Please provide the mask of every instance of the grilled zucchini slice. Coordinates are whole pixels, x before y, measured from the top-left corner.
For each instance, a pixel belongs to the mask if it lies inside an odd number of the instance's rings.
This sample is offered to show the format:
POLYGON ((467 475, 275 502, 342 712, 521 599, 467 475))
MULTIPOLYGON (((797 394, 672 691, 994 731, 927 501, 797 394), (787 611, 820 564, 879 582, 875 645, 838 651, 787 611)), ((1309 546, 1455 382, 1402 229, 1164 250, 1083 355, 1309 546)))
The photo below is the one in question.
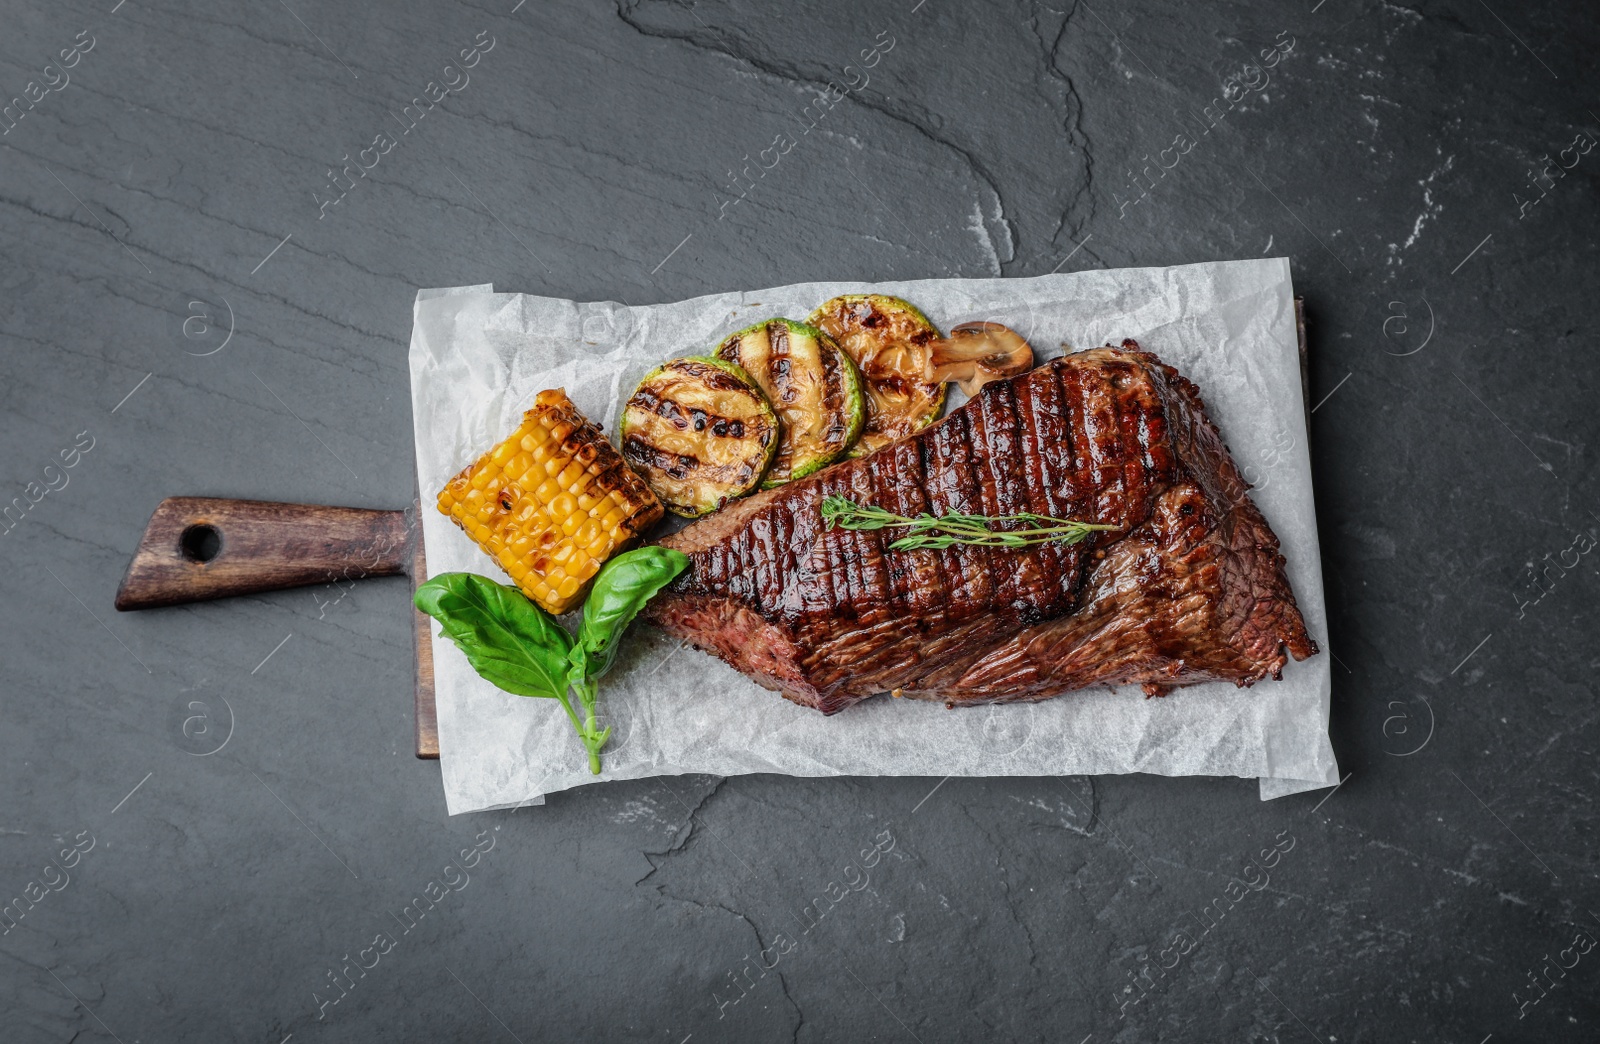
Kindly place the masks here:
POLYGON ((937 419, 945 401, 945 384, 927 379, 933 343, 941 338, 937 329, 916 307, 901 299, 883 295, 839 295, 820 306, 807 321, 833 337, 857 365, 866 383, 868 414, 863 433, 851 451, 851 456, 863 456, 890 442, 923 429, 937 419))
POLYGON ((774 461, 761 485, 768 489, 810 474, 837 460, 859 437, 867 414, 861 379, 851 359, 832 338, 817 328, 777 317, 754 325, 726 337, 716 352, 717 357, 740 366, 758 384, 780 420, 780 440, 774 461))
POLYGON ((669 511, 687 518, 697 518, 754 489, 767 471, 780 444, 778 418, 755 382, 737 365, 712 357, 687 357, 669 361, 645 376, 625 405, 619 426, 623 458, 638 472, 669 511))

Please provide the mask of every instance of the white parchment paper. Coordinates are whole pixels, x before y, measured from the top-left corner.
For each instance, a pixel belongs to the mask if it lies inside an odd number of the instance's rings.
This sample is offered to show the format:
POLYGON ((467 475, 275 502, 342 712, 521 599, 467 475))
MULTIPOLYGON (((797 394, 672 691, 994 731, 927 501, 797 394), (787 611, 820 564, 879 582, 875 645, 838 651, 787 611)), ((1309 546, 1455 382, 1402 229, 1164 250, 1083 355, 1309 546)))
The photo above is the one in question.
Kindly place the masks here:
MULTIPOLYGON (((944 279, 886 283, 813 283, 650 306, 575 302, 468 287, 418 293, 410 353, 416 446, 428 572, 473 571, 506 581, 498 567, 430 503, 448 479, 515 428, 539 389, 563 387, 583 413, 613 433, 622 402, 646 371, 668 357, 708 353, 726 334, 771 315, 801 319, 834 294, 871 291, 899 295, 917 304, 943 329, 969 320, 997 320, 1023 333, 1042 357, 1132 337, 1195 381, 1287 555, 1289 576, 1311 635, 1327 649, 1326 620, 1288 260, 1265 259, 1162 268, 1083 272, 1022 279, 944 279)), ((600 780, 683 773, 827 775, 1025 775, 1127 773, 1258 777, 1263 800, 1335 784, 1339 777, 1327 733, 1331 673, 1326 651, 1244 691, 1226 683, 1183 688, 1162 699, 1147 699, 1135 688, 1077 693, 1036 704, 946 710, 941 705, 879 696, 828 719, 767 692, 712 657, 637 624, 601 688, 602 719, 615 727, 600 780)), ((447 807, 451 814, 539 802, 543 795, 594 781, 570 724, 554 702, 507 695, 478 677, 454 645, 433 637, 440 750, 447 807)))

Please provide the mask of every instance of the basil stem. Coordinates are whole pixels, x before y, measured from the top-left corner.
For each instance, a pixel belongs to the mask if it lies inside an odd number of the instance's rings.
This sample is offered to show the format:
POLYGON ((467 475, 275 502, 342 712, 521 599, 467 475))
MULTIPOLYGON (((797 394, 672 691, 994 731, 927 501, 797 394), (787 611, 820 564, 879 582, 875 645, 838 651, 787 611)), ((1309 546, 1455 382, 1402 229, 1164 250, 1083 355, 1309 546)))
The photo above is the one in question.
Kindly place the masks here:
POLYGON ((620 639, 645 603, 688 566, 688 557, 674 550, 649 545, 615 557, 600 570, 583 611, 583 620, 576 638, 518 590, 470 573, 444 573, 419 586, 413 603, 440 623, 443 634, 457 645, 480 676, 503 690, 517 695, 555 699, 561 704, 587 752, 591 773, 601 773, 600 753, 613 729, 597 727, 598 681, 614 664, 620 639), (583 713, 581 718, 569 697, 569 687, 576 692, 583 713))
POLYGON ((502 690, 517 695, 558 700, 589 753, 590 769, 599 774, 598 752, 609 732, 597 734, 591 706, 586 726, 574 710, 568 692, 568 655, 574 640, 552 616, 516 589, 471 573, 445 573, 419 585, 413 604, 440 623, 443 635, 455 643, 479 675, 502 690))
MULTIPOLYGON (((589 734, 594 736, 598 679, 611 669, 623 634, 646 602, 687 567, 689 558, 678 551, 657 546, 645 546, 612 558, 599 572, 583 609, 583 620, 576 639, 567 654, 568 663, 566 677, 584 707, 589 734)), ((598 751, 611 732, 609 725, 590 749, 592 770, 598 773, 598 751)))

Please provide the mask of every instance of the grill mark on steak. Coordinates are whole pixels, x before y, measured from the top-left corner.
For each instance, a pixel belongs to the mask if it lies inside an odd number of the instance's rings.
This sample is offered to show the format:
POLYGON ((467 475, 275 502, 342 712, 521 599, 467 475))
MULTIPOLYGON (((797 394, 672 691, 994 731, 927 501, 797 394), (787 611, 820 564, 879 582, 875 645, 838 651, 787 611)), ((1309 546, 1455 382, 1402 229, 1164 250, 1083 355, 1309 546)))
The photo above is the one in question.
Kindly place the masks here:
MULTIPOLYGON (((872 607, 867 586, 863 581, 861 534, 847 531, 832 534, 832 538, 824 540, 829 552, 830 573, 839 581, 837 597, 860 624, 871 624, 872 607)), ((854 469, 849 472, 836 472, 824 488, 826 493, 850 497, 859 495, 848 485, 854 469)))
MULTIPOLYGON (((849 602, 849 581, 842 568, 843 560, 839 547, 842 538, 828 532, 819 520, 814 532, 811 555, 807 559, 812 571, 808 575, 819 595, 807 601, 806 618, 810 619, 836 612, 853 622, 857 614, 857 608, 849 602)), ((838 491, 838 472, 825 475, 818 484, 817 495, 819 499, 838 491)))
MULTIPOLYGON (((974 513, 983 511, 980 490, 973 474, 973 459, 975 452, 972 411, 964 408, 948 418, 948 423, 935 426, 932 443, 939 460, 935 481, 929 486, 930 512, 940 514, 955 512, 974 513)), ((991 599, 994 587, 994 577, 976 561, 984 554, 984 549, 959 544, 946 550, 951 560, 951 575, 957 578, 950 595, 952 605, 958 607, 975 607, 987 604, 991 599)))
MULTIPOLYGON (((958 554, 952 549, 929 549, 911 552, 922 560, 936 579, 921 598, 912 603, 920 616, 947 606, 954 600, 961 581, 961 564, 958 554)), ((905 509, 901 513, 911 517, 921 513, 932 513, 935 509, 934 497, 930 493, 937 466, 937 447, 931 438, 918 438, 907 441, 918 448, 919 474, 915 485, 906 490, 907 498, 905 509)))
MULTIPOLYGON (((1038 513, 1057 518, 1071 518, 1072 507, 1067 496, 1071 449, 1071 434, 1065 425, 1064 396, 1059 373, 1052 369, 1052 378, 1018 385, 1024 392, 1018 395, 1021 406, 1020 425, 1024 440, 1021 455, 1038 513), (1060 454, 1051 450, 1059 446, 1064 450, 1069 463, 1063 468, 1060 454)), ((1049 572, 1061 598, 1069 598, 1071 593, 1061 582, 1083 552, 1082 545, 1075 547, 1052 543, 1041 548, 1040 558, 1049 572)), ((1043 610, 1047 615, 1063 604, 1057 600, 1043 610)))
POLYGON ((1066 425, 1073 436, 1064 454, 1068 485, 1071 517, 1099 518, 1099 487, 1089 470, 1092 462, 1092 436, 1086 416, 1087 410, 1082 377, 1077 368, 1060 368, 1056 375, 1066 406, 1066 425))
MULTIPOLYGON (((983 448, 977 453, 975 470, 983 493, 983 513, 993 518, 1026 510, 1025 491, 1020 480, 1017 466, 1017 397, 1011 382, 994 382, 982 389, 976 397, 977 409, 973 411, 975 445, 983 448)), ((1037 586, 1041 578, 1037 565, 1041 555, 1028 555, 1015 560, 1016 569, 999 571, 994 596, 1003 603, 1021 605, 1024 590, 1037 586)))
MULTIPOLYGON (((888 550, 891 544, 905 535, 904 530, 892 530, 872 540, 885 571, 888 596, 894 606, 898 627, 904 628, 906 649, 912 652, 923 631, 923 624, 929 617, 946 611, 954 599, 952 588, 960 574, 959 561, 953 552, 925 548, 905 551, 888 550)), ((910 518, 932 509, 927 490, 924 456, 926 441, 910 437, 892 444, 866 458, 871 472, 878 477, 877 488, 881 491, 874 500, 859 498, 865 503, 876 503, 910 518)))
MULTIPOLYGON (((902 612, 918 615, 947 601, 949 586, 941 552, 926 549, 890 553, 887 560, 897 608, 902 612)), ((878 453, 887 461, 886 471, 888 484, 882 507, 911 518, 928 510, 928 500, 924 487, 928 471, 926 462, 927 442, 921 439, 905 439, 890 444, 878 453)))
POLYGON ((1223 678, 1245 686, 1316 652, 1294 603, 1275 536, 1246 494, 1246 487, 1190 382, 1130 341, 1123 346, 1078 353, 984 388, 976 398, 930 429, 725 508, 662 541, 690 555, 692 567, 648 605, 644 615, 795 701, 830 714, 886 688, 953 704, 1042 699, 1089 685, 1139 683, 1152 695, 1176 686, 1223 678), (944 550, 888 551, 903 532, 826 530, 820 519, 821 499, 834 493, 910 516, 926 511, 1001 514, 1024 512, 1118 525, 1071 547, 1056 543, 1011 551, 960 545, 944 550))
MULTIPOLYGON (((887 551, 887 542, 871 539, 867 533, 854 533, 854 543, 862 553, 862 572, 870 602, 878 608, 877 614, 863 617, 864 622, 886 617, 903 611, 895 596, 895 590, 890 573, 892 557, 898 557, 900 553, 887 551)), ((853 486, 853 499, 859 502, 881 503, 890 498, 894 487, 892 468, 894 457, 890 454, 882 454, 875 460, 869 459, 865 467, 854 474, 864 479, 853 486)))
MULTIPOLYGON (((1118 437, 1114 440, 1121 459, 1125 487, 1133 497, 1147 492, 1147 476, 1144 460, 1149 451, 1140 441, 1142 425, 1141 418, 1149 414, 1153 393, 1146 399, 1144 382, 1139 382, 1141 395, 1138 409, 1123 408, 1128 403, 1112 398, 1117 407, 1118 437)), ((1113 388, 1124 389, 1134 382, 1132 367, 1118 365, 1109 380, 1113 388)))
POLYGON ((783 590, 782 578, 788 572, 792 572, 794 559, 780 514, 769 510, 756 515, 750 523, 755 565, 755 592, 760 609, 770 613, 779 610, 780 606, 768 603, 764 593, 783 590))
MULTIPOLYGON (((911 518, 930 510, 931 503, 927 490, 933 471, 930 441, 923 438, 911 438, 892 443, 878 452, 888 455, 895 503, 889 509, 911 518)), ((904 572, 902 606, 907 613, 917 616, 949 601, 952 587, 946 553, 935 550, 924 549, 901 553, 896 562, 904 572)))
POLYGON ((1094 518, 1122 517, 1127 500, 1126 473, 1120 464, 1123 448, 1119 440, 1118 405, 1109 393, 1103 370, 1079 371, 1080 378, 1087 387, 1085 418, 1086 422, 1086 445, 1089 450, 1089 466, 1091 473, 1085 477, 1088 487, 1100 491, 1093 510, 1094 518))

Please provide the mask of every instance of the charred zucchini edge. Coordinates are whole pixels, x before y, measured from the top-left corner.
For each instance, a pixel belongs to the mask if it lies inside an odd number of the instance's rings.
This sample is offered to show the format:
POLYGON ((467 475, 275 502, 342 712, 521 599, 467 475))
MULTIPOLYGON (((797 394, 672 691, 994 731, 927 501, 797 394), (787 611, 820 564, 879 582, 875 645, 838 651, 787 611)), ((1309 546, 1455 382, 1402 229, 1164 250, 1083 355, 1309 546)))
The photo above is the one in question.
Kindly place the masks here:
MULTIPOLYGON (((897 310, 906 313, 914 322, 923 326, 937 338, 940 334, 937 326, 917 306, 902 298, 879 293, 838 294, 814 309, 807 320, 808 324, 822 328, 819 321, 843 304, 866 301, 872 303, 875 308, 885 311, 897 310)), ((929 382, 922 373, 903 375, 906 379, 933 391, 927 394, 929 409, 919 417, 912 418, 910 429, 897 438, 923 430, 937 421, 943 411, 947 397, 947 386, 942 382, 929 382)), ((850 457, 864 456, 893 440, 876 441, 881 432, 871 431, 864 425, 862 435, 849 452, 850 457)), ((874 382, 864 367, 860 367, 862 379, 871 399, 874 393, 874 382)), ((846 356, 851 354, 846 347, 846 356)))
MULTIPOLYGON (((838 359, 845 425, 844 436, 836 448, 823 447, 823 451, 796 462, 796 454, 791 450, 788 477, 773 479, 771 468, 761 484, 763 489, 770 489, 807 476, 843 458, 853 447, 865 426, 868 412, 865 381, 850 355, 825 331, 813 325, 782 317, 774 317, 754 323, 726 336, 717 346, 716 355, 721 358, 737 344, 756 331, 766 332, 774 323, 786 327, 790 333, 810 337, 818 344, 819 353, 832 351, 838 359)), ((792 435, 779 407, 768 392, 767 397, 780 421, 780 448, 774 459, 773 469, 792 435)), ((766 383, 754 373, 749 374, 766 393, 766 383)), ((815 408, 822 409, 820 402, 815 408)))
MULTIPOLYGON (((621 409, 618 424, 618 437, 624 459, 638 472, 665 507, 674 514, 690 519, 702 517, 715 511, 728 501, 746 495, 757 488, 774 460, 781 437, 781 426, 775 412, 759 386, 741 366, 712 356, 686 356, 669 360, 651 370, 639 381, 621 409), (698 495, 689 503, 681 503, 666 492, 656 474, 664 470, 649 462, 640 460, 636 451, 630 455, 629 433, 638 426, 629 424, 628 415, 641 390, 662 373, 686 363, 696 363, 714 368, 734 378, 757 408, 756 413, 766 425, 768 435, 764 442, 754 440, 760 447, 759 461, 751 454, 751 472, 748 478, 735 482, 712 478, 679 480, 694 486, 701 485, 721 493, 713 498, 698 495)), ((697 375, 687 373, 680 375, 679 380, 698 380, 697 375)), ((635 441, 648 445, 642 437, 635 441)))

